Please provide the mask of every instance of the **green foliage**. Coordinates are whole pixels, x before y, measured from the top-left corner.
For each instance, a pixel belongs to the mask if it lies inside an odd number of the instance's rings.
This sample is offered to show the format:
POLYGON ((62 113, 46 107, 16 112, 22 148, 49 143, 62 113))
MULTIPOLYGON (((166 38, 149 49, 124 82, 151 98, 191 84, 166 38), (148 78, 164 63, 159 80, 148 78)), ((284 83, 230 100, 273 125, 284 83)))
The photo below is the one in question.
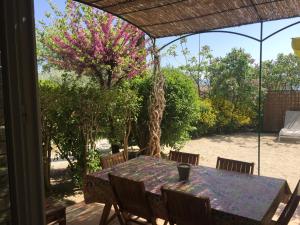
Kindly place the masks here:
MULTIPOLYGON (((94 154, 95 150, 95 141, 100 134, 101 128, 100 121, 103 114, 103 100, 101 91, 95 83, 91 81, 84 82, 82 79, 76 79, 68 75, 61 82, 48 80, 40 81, 41 104, 42 112, 42 124, 45 124, 44 120, 51 126, 53 130, 51 138, 58 149, 60 158, 67 159, 75 181, 81 184, 82 175, 97 168, 88 166, 91 165, 89 154, 94 154), (42 110, 50 106, 52 107, 48 110, 42 110)), ((46 137, 45 131, 42 137, 46 137)))
POLYGON ((136 77, 130 81, 131 89, 136 91, 139 97, 140 95, 141 99, 141 105, 139 113, 137 117, 137 119, 133 127, 133 136, 131 141, 135 144, 136 144, 142 149, 146 147, 147 147, 149 139, 149 130, 148 126, 149 118, 148 108, 150 100, 149 98, 151 94, 151 79, 150 74, 146 73, 141 76, 136 77))
POLYGON ((137 118, 140 108, 142 97, 138 96, 136 91, 131 88, 128 82, 125 82, 117 88, 115 88, 106 91, 107 100, 106 103, 106 111, 104 120, 107 122, 103 125, 106 129, 106 135, 109 139, 111 144, 115 144, 119 145, 123 144, 124 135, 128 129, 131 129, 131 123, 137 120, 137 118))
POLYGON ((263 63, 263 87, 268 90, 272 91, 283 90, 298 90, 300 85, 300 61, 299 57, 298 57, 293 54, 283 55, 285 54, 278 54, 276 60, 268 60, 263 63))
POLYGON ((40 81, 41 108, 42 118, 43 143, 50 139, 57 148, 60 157, 67 160, 75 182, 80 185, 83 177, 87 172, 91 172, 100 168, 100 153, 96 148, 96 140, 101 137, 107 137, 113 142, 118 140, 118 144, 122 144, 126 135, 130 134, 131 123, 135 120, 139 111, 139 104, 140 98, 136 95, 135 91, 129 89, 129 85, 125 83, 118 88, 107 90, 100 89, 98 84, 94 80, 83 78, 76 78, 69 74, 63 76, 63 79, 59 81, 47 80, 40 81), (114 130, 113 135, 109 126, 113 124, 114 130))
POLYGON ((241 49, 232 49, 232 51, 222 58, 215 59, 210 68, 210 88, 209 95, 216 112, 217 112, 217 121, 216 126, 218 131, 222 131, 226 132, 231 131, 247 126, 252 126, 256 119, 257 97, 257 88, 256 75, 253 64, 254 62, 250 55, 246 53, 241 49))
MULTIPOLYGON (((198 119, 200 102, 197 94, 197 90, 193 81, 188 78, 178 69, 167 68, 162 71, 165 77, 165 90, 166 106, 161 125, 162 134, 161 137, 161 145, 168 145, 174 147, 189 137, 189 132, 193 129, 192 125, 194 121, 198 119)), ((148 113, 148 105, 150 93, 151 81, 150 75, 143 77, 135 78, 132 82, 133 88, 143 97, 142 106, 135 128, 135 137, 141 147, 146 147, 146 141, 149 134, 147 124, 149 120, 148 113)))
MULTIPOLYGON (((219 133, 224 132, 230 132, 235 131, 241 128, 246 126, 251 125, 252 120, 256 119, 255 118, 254 116, 252 117, 249 116, 250 111, 245 111, 241 108, 239 108, 232 102, 225 99, 220 98, 217 98, 213 99, 213 106, 215 110, 217 116, 217 120, 215 126, 214 131, 219 133)), ((255 115, 255 111, 251 112, 255 115)))
POLYGON ((203 99, 205 100, 200 100, 200 104, 199 109, 200 109, 199 116, 198 120, 195 121, 195 129, 191 132, 193 138, 199 137, 202 135, 208 134, 211 130, 211 129, 215 127, 217 120, 217 113, 213 107, 212 103, 210 99, 203 99))
POLYGON ((161 143, 167 145, 174 146, 182 141, 186 140, 189 136, 189 132, 193 129, 192 125, 195 120, 197 120, 199 113, 199 100, 196 87, 192 80, 187 78, 183 73, 178 70, 174 69, 165 69, 161 72, 163 72, 166 79, 166 87, 165 92, 166 104, 166 108, 163 117, 161 127, 162 130, 161 143))
MULTIPOLYGON (((183 55, 185 60, 185 64, 179 67, 180 70, 194 81, 197 87, 198 91, 198 95, 200 96, 204 94, 205 90, 208 86, 209 80, 208 78, 209 74, 209 69, 211 62, 213 58, 210 47, 206 45, 202 47, 199 51, 197 55, 192 55, 187 46, 187 40, 188 39, 184 38, 180 41, 181 52, 183 55)), ((178 56, 176 52, 177 45, 173 45, 167 49, 167 54, 172 56, 176 58, 178 56)))

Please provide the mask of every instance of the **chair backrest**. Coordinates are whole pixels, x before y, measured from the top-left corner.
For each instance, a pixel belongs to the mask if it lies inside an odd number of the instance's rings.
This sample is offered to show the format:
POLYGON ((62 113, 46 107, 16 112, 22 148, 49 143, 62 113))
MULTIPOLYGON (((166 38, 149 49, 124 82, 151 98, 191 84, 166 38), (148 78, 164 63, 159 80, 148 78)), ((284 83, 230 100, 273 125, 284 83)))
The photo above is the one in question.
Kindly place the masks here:
POLYGON ((115 165, 122 163, 126 161, 126 157, 124 152, 119 152, 119 153, 107 155, 100 158, 100 162, 103 169, 109 168, 115 165))
POLYGON ((147 198, 144 183, 140 181, 135 181, 125 178, 109 174, 109 178, 115 197, 115 199, 119 207, 121 212, 126 212, 143 218, 150 219, 152 218, 152 212, 149 204, 147 198))
POLYGON ((297 185, 292 195, 283 211, 280 216, 278 220, 277 221, 276 225, 288 225, 289 222, 295 212, 298 205, 299 205, 300 199, 300 180, 299 180, 297 185))
POLYGON ((162 188, 162 193, 164 201, 165 201, 168 214, 168 219, 170 224, 187 225, 212 225, 211 210, 210 201, 208 197, 198 197, 182 192, 162 188))
POLYGON ((254 163, 252 163, 240 161, 229 159, 218 157, 217 160, 216 168, 219 169, 230 171, 233 171, 248 174, 253 174, 254 168, 254 163))
POLYGON ((183 152, 175 151, 170 151, 169 156, 169 160, 176 161, 180 163, 188 163, 194 165, 198 165, 199 161, 199 154, 195 154, 183 152))
POLYGON ((284 124, 284 128, 293 129, 299 130, 300 128, 300 111, 286 111, 285 116, 284 124))

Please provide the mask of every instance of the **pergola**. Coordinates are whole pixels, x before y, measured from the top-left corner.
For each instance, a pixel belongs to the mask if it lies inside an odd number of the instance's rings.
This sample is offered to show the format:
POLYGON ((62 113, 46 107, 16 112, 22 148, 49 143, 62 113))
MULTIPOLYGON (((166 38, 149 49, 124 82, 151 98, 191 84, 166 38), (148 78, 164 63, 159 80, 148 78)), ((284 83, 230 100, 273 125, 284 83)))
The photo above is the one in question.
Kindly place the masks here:
MULTIPOLYGON (((227 33, 242 36, 258 42, 260 46, 260 59, 259 87, 258 117, 259 115, 258 136, 258 173, 260 176, 260 147, 261 127, 262 123, 261 118, 261 102, 262 58, 262 52, 263 42, 278 33, 288 28, 300 23, 299 21, 282 28, 263 38, 263 23, 267 21, 277 20, 296 17, 300 16, 300 0, 151 0, 74 0, 94 7, 95 7, 112 14, 126 21, 142 30, 152 39, 154 44, 156 39, 159 38, 182 35, 181 36, 159 48, 158 52, 170 44, 182 38, 196 34, 205 33, 227 33), (249 24, 260 23, 260 37, 258 38, 245 34, 223 30, 220 29, 249 24)), ((158 85, 154 88, 157 92, 163 85, 158 72, 157 81, 158 85)), ((153 119, 161 119, 163 107, 158 107, 157 118, 153 119)), ((157 133, 160 137, 160 131, 154 126, 152 131, 157 133)), ((157 53, 156 58, 157 62, 156 71, 159 67, 159 58, 157 53)), ((158 93, 162 97, 163 93, 158 93)), ((155 103, 159 102, 158 98, 155 103)))

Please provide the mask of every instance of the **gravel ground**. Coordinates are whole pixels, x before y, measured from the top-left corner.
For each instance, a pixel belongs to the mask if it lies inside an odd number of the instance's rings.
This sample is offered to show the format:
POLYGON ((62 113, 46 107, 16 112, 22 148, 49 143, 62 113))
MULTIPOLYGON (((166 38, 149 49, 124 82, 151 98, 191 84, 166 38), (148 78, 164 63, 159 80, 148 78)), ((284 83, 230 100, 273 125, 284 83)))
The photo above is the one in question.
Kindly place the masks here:
MULTIPOLYGON (((236 133, 238 134, 224 135, 217 135, 205 137, 199 139, 188 141, 184 146, 182 151, 200 154, 200 165, 215 167, 217 156, 228 158, 251 162, 255 162, 255 175, 258 171, 257 134, 253 133, 236 133)), ((261 175, 286 179, 288 182, 291 189, 293 190, 300 177, 300 144, 298 143, 286 142, 278 143, 276 134, 262 134, 261 141, 261 175)), ((83 202, 83 197, 82 192, 76 192, 76 194, 65 197, 66 200, 76 202, 83 202)), ((68 162, 64 161, 56 161, 52 162, 52 169, 61 169, 66 168, 68 162)), ((299 206, 292 220, 288 225, 300 225, 300 206, 299 206)), ((107 141, 103 140, 99 144, 100 148, 106 149, 109 147, 107 141)), ((280 209, 279 209, 275 218, 279 216, 280 209)), ((281 205, 279 208, 283 209, 285 205, 281 205)), ((92 219, 98 220, 98 216, 92 219)), ((74 225, 79 223, 74 221, 74 225)), ((92 204, 91 207, 95 207, 92 204)))

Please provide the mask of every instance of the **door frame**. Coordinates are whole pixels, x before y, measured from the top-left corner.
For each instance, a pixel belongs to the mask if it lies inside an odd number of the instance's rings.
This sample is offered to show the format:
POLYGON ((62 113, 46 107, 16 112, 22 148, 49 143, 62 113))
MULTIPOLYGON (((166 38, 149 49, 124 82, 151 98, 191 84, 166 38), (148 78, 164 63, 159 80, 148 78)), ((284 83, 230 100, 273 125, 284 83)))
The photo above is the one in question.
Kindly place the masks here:
POLYGON ((38 84, 35 39, 34 13, 33 0, 2 0, 0 3, 0 47, 2 59, 3 88, 6 138, 8 162, 8 168, 10 191, 11 224, 16 225, 41 225, 45 224, 44 208, 44 192, 42 162, 41 137, 40 108, 38 94, 38 84))

